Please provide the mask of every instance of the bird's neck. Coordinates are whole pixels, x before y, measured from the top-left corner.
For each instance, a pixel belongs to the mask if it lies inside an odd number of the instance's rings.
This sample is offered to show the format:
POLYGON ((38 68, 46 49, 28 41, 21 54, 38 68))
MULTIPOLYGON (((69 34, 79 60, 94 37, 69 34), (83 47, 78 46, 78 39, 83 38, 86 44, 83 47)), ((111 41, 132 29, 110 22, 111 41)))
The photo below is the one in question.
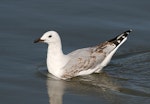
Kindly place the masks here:
POLYGON ((61 42, 57 43, 53 43, 49 44, 48 48, 47 57, 47 63, 48 71, 54 75, 58 77, 60 75, 58 75, 60 70, 61 70, 64 65, 66 65, 67 61, 68 63, 67 56, 63 54, 61 43, 61 42))
POLYGON ((47 56, 51 57, 55 56, 53 57, 63 56, 65 54, 63 54, 61 42, 59 43, 50 43, 48 46, 48 51, 47 56))

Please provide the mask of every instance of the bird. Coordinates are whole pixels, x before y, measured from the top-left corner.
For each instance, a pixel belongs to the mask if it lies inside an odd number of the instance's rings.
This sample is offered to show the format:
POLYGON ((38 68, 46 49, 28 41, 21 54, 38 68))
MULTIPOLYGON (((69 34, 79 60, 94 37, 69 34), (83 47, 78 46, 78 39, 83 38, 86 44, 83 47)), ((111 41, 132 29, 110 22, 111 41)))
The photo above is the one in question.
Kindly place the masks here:
POLYGON ((94 73, 100 73, 103 68, 109 63, 112 57, 120 46, 127 40, 127 36, 129 35, 132 30, 133 29, 130 29, 116 36, 116 37, 104 42, 97 45, 85 48, 78 49, 67 54, 63 54, 61 39, 59 35, 56 31, 49 31, 45 33, 44 33, 42 37, 35 40, 34 43, 42 42, 48 44, 47 55, 47 61, 46 59, 47 64, 48 72, 55 76, 56 77, 63 80, 69 79, 74 77, 88 75, 94 73))

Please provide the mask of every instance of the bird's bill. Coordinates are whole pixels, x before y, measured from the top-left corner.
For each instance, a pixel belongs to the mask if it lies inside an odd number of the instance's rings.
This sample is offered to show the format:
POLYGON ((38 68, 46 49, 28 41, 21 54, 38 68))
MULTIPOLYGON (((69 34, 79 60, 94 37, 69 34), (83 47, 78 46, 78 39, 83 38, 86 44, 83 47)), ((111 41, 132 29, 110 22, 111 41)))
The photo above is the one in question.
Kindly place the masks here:
POLYGON ((34 42, 34 43, 43 42, 45 40, 43 40, 39 38, 40 39, 36 39, 34 42))

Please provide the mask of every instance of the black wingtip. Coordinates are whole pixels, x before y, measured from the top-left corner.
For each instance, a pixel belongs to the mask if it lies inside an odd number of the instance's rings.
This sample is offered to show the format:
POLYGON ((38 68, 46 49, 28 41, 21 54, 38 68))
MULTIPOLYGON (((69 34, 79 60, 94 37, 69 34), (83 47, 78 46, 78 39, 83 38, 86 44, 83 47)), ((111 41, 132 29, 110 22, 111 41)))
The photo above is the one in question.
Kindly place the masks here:
POLYGON ((129 35, 130 32, 132 32, 132 29, 125 31, 123 34, 127 35, 125 36, 129 35))
POLYGON ((131 29, 129 30, 128 30, 124 32, 116 37, 108 41, 109 42, 113 42, 116 46, 120 44, 130 33, 131 31, 132 33, 132 29, 131 29))
POLYGON ((125 32, 130 32, 128 33, 132 32, 132 29, 130 29, 125 32))

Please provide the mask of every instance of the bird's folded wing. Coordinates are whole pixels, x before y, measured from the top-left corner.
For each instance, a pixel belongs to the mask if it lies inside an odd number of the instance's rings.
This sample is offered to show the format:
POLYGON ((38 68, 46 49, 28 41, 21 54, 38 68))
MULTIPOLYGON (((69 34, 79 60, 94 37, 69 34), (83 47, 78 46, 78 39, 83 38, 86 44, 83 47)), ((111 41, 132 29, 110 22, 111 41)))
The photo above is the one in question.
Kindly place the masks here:
POLYGON ((85 48, 77 50, 69 54, 71 58, 67 64, 63 67, 64 72, 64 76, 62 77, 69 77, 76 76, 79 72, 88 70, 89 69, 93 69, 104 60, 111 51, 116 47, 115 45, 110 43, 111 42, 105 42, 101 44, 94 47, 85 48))

